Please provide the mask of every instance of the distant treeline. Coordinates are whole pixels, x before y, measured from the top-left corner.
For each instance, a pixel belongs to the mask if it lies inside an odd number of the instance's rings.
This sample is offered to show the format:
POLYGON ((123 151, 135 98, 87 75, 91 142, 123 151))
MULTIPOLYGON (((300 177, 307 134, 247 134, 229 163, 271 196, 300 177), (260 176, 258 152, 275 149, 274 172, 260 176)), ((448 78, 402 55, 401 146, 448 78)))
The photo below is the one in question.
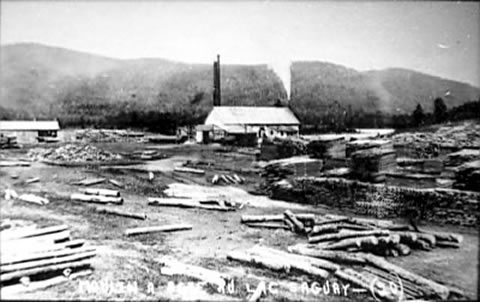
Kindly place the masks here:
POLYGON ((357 128, 389 128, 402 129, 423 126, 450 121, 456 121, 468 119, 480 119, 480 100, 468 102, 448 110, 442 97, 434 100, 434 113, 425 113, 420 103, 411 114, 398 114, 396 115, 384 113, 378 111, 374 113, 367 113, 360 111, 354 111, 334 105, 319 116, 315 123, 304 123, 302 130, 303 133, 335 132, 347 132, 357 128))
MULTIPOLYGON (((96 128, 128 128, 146 130, 159 133, 172 134, 176 132, 177 127, 192 126, 203 123, 211 107, 199 106, 194 102, 187 106, 179 106, 166 110, 154 110, 149 107, 141 106, 126 102, 113 103, 91 102, 74 102, 62 105, 66 106, 61 110, 62 114, 57 117, 62 127, 83 128, 91 127, 96 128)), ((337 132, 349 131, 354 128, 409 128, 445 122, 476 118, 480 118, 480 100, 468 102, 460 106, 454 107, 448 110, 442 98, 434 99, 434 113, 425 113, 420 103, 412 113, 393 115, 380 112, 371 113, 344 107, 335 102, 322 111, 313 114, 307 117, 303 117, 296 112, 295 107, 291 108, 302 121, 302 133, 337 132)), ((0 106, 0 120, 29 119, 28 111, 9 110, 0 106)), ((276 106, 282 106, 278 102, 276 106)), ((58 110, 58 107, 51 110, 58 110)))

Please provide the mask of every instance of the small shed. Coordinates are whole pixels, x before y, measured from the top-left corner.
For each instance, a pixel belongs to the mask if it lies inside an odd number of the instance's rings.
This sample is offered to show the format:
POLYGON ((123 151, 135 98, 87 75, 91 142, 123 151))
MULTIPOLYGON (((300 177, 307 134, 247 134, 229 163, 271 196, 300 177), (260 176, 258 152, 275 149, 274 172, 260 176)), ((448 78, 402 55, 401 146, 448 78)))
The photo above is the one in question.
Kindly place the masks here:
POLYGON ((57 139, 60 128, 58 121, 55 120, 51 121, 0 121, 0 132, 6 136, 17 136, 17 142, 21 144, 37 143, 39 141, 43 141, 51 139, 57 139))

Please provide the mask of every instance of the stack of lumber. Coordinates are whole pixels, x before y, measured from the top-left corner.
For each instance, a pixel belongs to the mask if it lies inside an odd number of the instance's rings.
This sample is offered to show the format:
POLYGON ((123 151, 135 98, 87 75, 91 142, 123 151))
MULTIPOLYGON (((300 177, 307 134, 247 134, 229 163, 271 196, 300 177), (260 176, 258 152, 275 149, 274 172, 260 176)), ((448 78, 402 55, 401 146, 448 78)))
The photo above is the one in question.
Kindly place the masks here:
POLYGON ((378 140, 370 139, 364 139, 362 140, 357 140, 349 142, 346 145, 346 157, 350 157, 354 152, 362 150, 377 149, 389 150, 393 149, 393 142, 390 140, 382 140, 376 139, 378 140))
POLYGON ((433 175, 429 174, 413 173, 406 171, 396 170, 398 171, 387 172, 385 173, 386 181, 386 185, 395 186, 401 186, 417 188, 435 188, 437 185, 437 177, 433 175))
POLYGON ((259 160, 269 160, 285 158, 307 154, 306 141, 299 138, 292 138, 281 139, 283 138, 276 138, 272 140, 265 139, 262 143, 258 157, 259 160))
POLYGON ((455 178, 455 182, 453 185, 453 187, 458 189, 475 191, 480 192, 480 159, 475 161, 469 162, 462 165, 456 169, 455 178))
POLYGON ((245 180, 244 178, 239 176, 236 174, 230 174, 232 175, 226 174, 215 174, 211 180, 212 184, 218 184, 222 183, 229 184, 241 184, 245 182, 245 180))
POLYGON ((76 139, 88 142, 143 142, 144 132, 137 132, 126 130, 102 129, 82 129, 75 132, 76 139))
POLYGON ((86 188, 84 189, 80 189, 80 193, 75 193, 71 194, 70 199, 76 201, 96 203, 106 204, 110 203, 115 204, 123 204, 124 200, 120 195, 119 191, 107 189, 97 188, 86 188))
POLYGON ((445 160, 445 165, 448 166, 458 166, 463 164, 469 162, 480 159, 480 149, 462 149, 460 151, 448 154, 446 159, 445 160))
POLYGON ((314 140, 309 142, 307 146, 308 154, 314 158, 346 158, 346 142, 344 137, 335 137, 333 138, 323 138, 314 140))
POLYGON ((358 151, 352 154, 350 171, 352 176, 358 179, 363 181, 380 182, 385 180, 385 172, 395 169, 396 166, 395 153, 393 150, 364 150, 358 151))
POLYGON ((17 142, 17 137, 13 135, 6 135, 0 134, 0 149, 19 148, 19 146, 17 142))
POLYGON ((235 203, 219 199, 201 199, 179 198, 173 198, 169 197, 165 198, 155 198, 151 197, 153 198, 148 198, 148 205, 155 206, 173 207, 190 208, 196 208, 209 210, 226 211, 234 211, 237 209, 235 203))
POLYGON ((30 149, 27 155, 28 157, 38 161, 47 160, 47 161, 72 162, 86 162, 113 161, 122 159, 121 155, 103 150, 88 144, 83 145, 68 144, 55 148, 36 148, 30 149))
POLYGON ((83 271, 91 265, 90 260, 96 253, 93 247, 84 247, 85 241, 80 239, 71 240, 68 226, 61 225, 39 228, 35 225, 21 227, 13 227, 2 230, 0 234, 2 257, 0 267, 0 278, 2 285, 1 293, 3 297, 26 291, 47 287, 67 281, 72 278, 87 275, 92 271, 83 271))

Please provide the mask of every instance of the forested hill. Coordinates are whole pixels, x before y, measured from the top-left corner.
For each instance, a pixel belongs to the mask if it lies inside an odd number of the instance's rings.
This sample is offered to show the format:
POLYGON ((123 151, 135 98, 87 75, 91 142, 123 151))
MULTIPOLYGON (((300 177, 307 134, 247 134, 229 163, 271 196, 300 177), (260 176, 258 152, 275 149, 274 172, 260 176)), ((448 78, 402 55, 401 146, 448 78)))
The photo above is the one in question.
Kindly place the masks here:
MULTIPOLYGON (((148 115, 153 119, 169 119, 178 124, 201 122, 212 106, 212 64, 190 64, 157 59, 118 60, 71 50, 28 43, 1 46, 0 119, 12 118, 59 118, 64 125, 84 125, 122 127, 127 117, 140 117, 148 115)), ((317 120, 334 104, 352 112, 411 113, 419 102, 426 111, 431 111, 434 97, 443 97, 448 108, 479 99, 480 89, 461 83, 403 69, 391 69, 376 71, 360 72, 338 65, 321 62, 294 62, 291 67, 292 75, 292 93, 289 105, 305 123, 317 120), (446 91, 450 91, 449 95, 445 96, 446 91)), ((286 100, 286 92, 278 76, 266 65, 221 65, 222 105, 273 105, 277 99, 286 100)))

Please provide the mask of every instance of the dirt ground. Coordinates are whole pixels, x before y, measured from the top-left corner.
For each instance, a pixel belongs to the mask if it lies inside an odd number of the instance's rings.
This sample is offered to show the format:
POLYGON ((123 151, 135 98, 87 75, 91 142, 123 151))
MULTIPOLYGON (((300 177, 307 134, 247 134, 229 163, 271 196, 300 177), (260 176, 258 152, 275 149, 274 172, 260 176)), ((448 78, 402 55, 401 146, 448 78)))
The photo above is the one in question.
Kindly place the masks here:
MULTIPOLYGON (((283 301, 293 300, 354 301, 367 298, 351 292, 347 294, 317 296, 311 292, 293 292, 288 282, 300 283, 316 281, 307 279, 303 276, 280 274, 231 262, 226 259, 226 253, 260 244, 281 249, 296 243, 305 242, 305 238, 283 230, 252 229, 240 224, 240 216, 246 214, 280 214, 288 207, 298 212, 327 213, 340 214, 334 209, 313 207, 259 199, 238 211, 223 212, 194 209, 155 207, 147 205, 147 197, 160 196, 167 185, 179 182, 209 186, 212 175, 219 169, 239 170, 252 167, 254 156, 216 152, 211 146, 171 146, 157 149, 171 158, 150 162, 147 169, 155 172, 153 181, 148 181, 148 173, 139 167, 128 170, 115 167, 65 167, 34 163, 29 167, 0 168, 0 191, 10 187, 21 193, 35 193, 49 198, 51 202, 44 206, 9 200, 1 199, 1 219, 14 219, 31 220, 41 225, 68 224, 72 231, 72 238, 86 239, 89 245, 97 247, 97 256, 92 259, 93 274, 85 278, 16 297, 20 299, 115 299, 126 300, 139 299, 146 300, 170 299, 241 300, 248 297, 247 285, 252 289, 261 280, 280 283, 281 293, 269 295, 266 300, 283 301), (71 193, 78 192, 79 187, 70 184, 85 177, 98 176, 115 179, 124 183, 125 189, 119 189, 125 200, 124 205, 111 205, 130 212, 147 213, 148 219, 143 221, 95 213, 95 205, 72 201, 68 197, 71 193), (223 295, 206 286, 184 288, 190 279, 174 278, 161 275, 159 260, 166 256, 173 257, 183 262, 200 265, 236 276, 237 283, 234 290, 223 295), (193 225, 193 230, 170 233, 162 233, 126 237, 123 232, 126 228, 169 224, 186 223, 193 225), (173 172, 171 168, 187 159, 209 160, 215 163, 215 170, 208 170, 206 175, 196 176, 173 172), (40 177, 40 182, 25 185, 22 181, 31 177, 40 177), (136 283, 138 291, 125 291, 123 285, 136 283), (167 283, 173 280, 182 282, 173 287, 167 283), (12 175, 19 177, 13 180, 12 175)), ((410 256, 389 259, 394 263, 419 274, 464 291, 472 299, 477 298, 478 246, 478 230, 449 226, 422 225, 421 228, 461 233, 465 237, 460 249, 435 249, 429 252, 415 251, 410 256)), ((129 152, 141 149, 154 149, 154 146, 135 144, 97 144, 97 146, 117 152, 129 152)), ((259 175, 246 171, 237 173, 247 179, 246 184, 239 187, 250 191, 259 181, 259 175)), ((1 152, 2 160, 25 157, 26 149, 1 152)), ((118 189, 111 184, 105 183, 94 187, 118 189)))

